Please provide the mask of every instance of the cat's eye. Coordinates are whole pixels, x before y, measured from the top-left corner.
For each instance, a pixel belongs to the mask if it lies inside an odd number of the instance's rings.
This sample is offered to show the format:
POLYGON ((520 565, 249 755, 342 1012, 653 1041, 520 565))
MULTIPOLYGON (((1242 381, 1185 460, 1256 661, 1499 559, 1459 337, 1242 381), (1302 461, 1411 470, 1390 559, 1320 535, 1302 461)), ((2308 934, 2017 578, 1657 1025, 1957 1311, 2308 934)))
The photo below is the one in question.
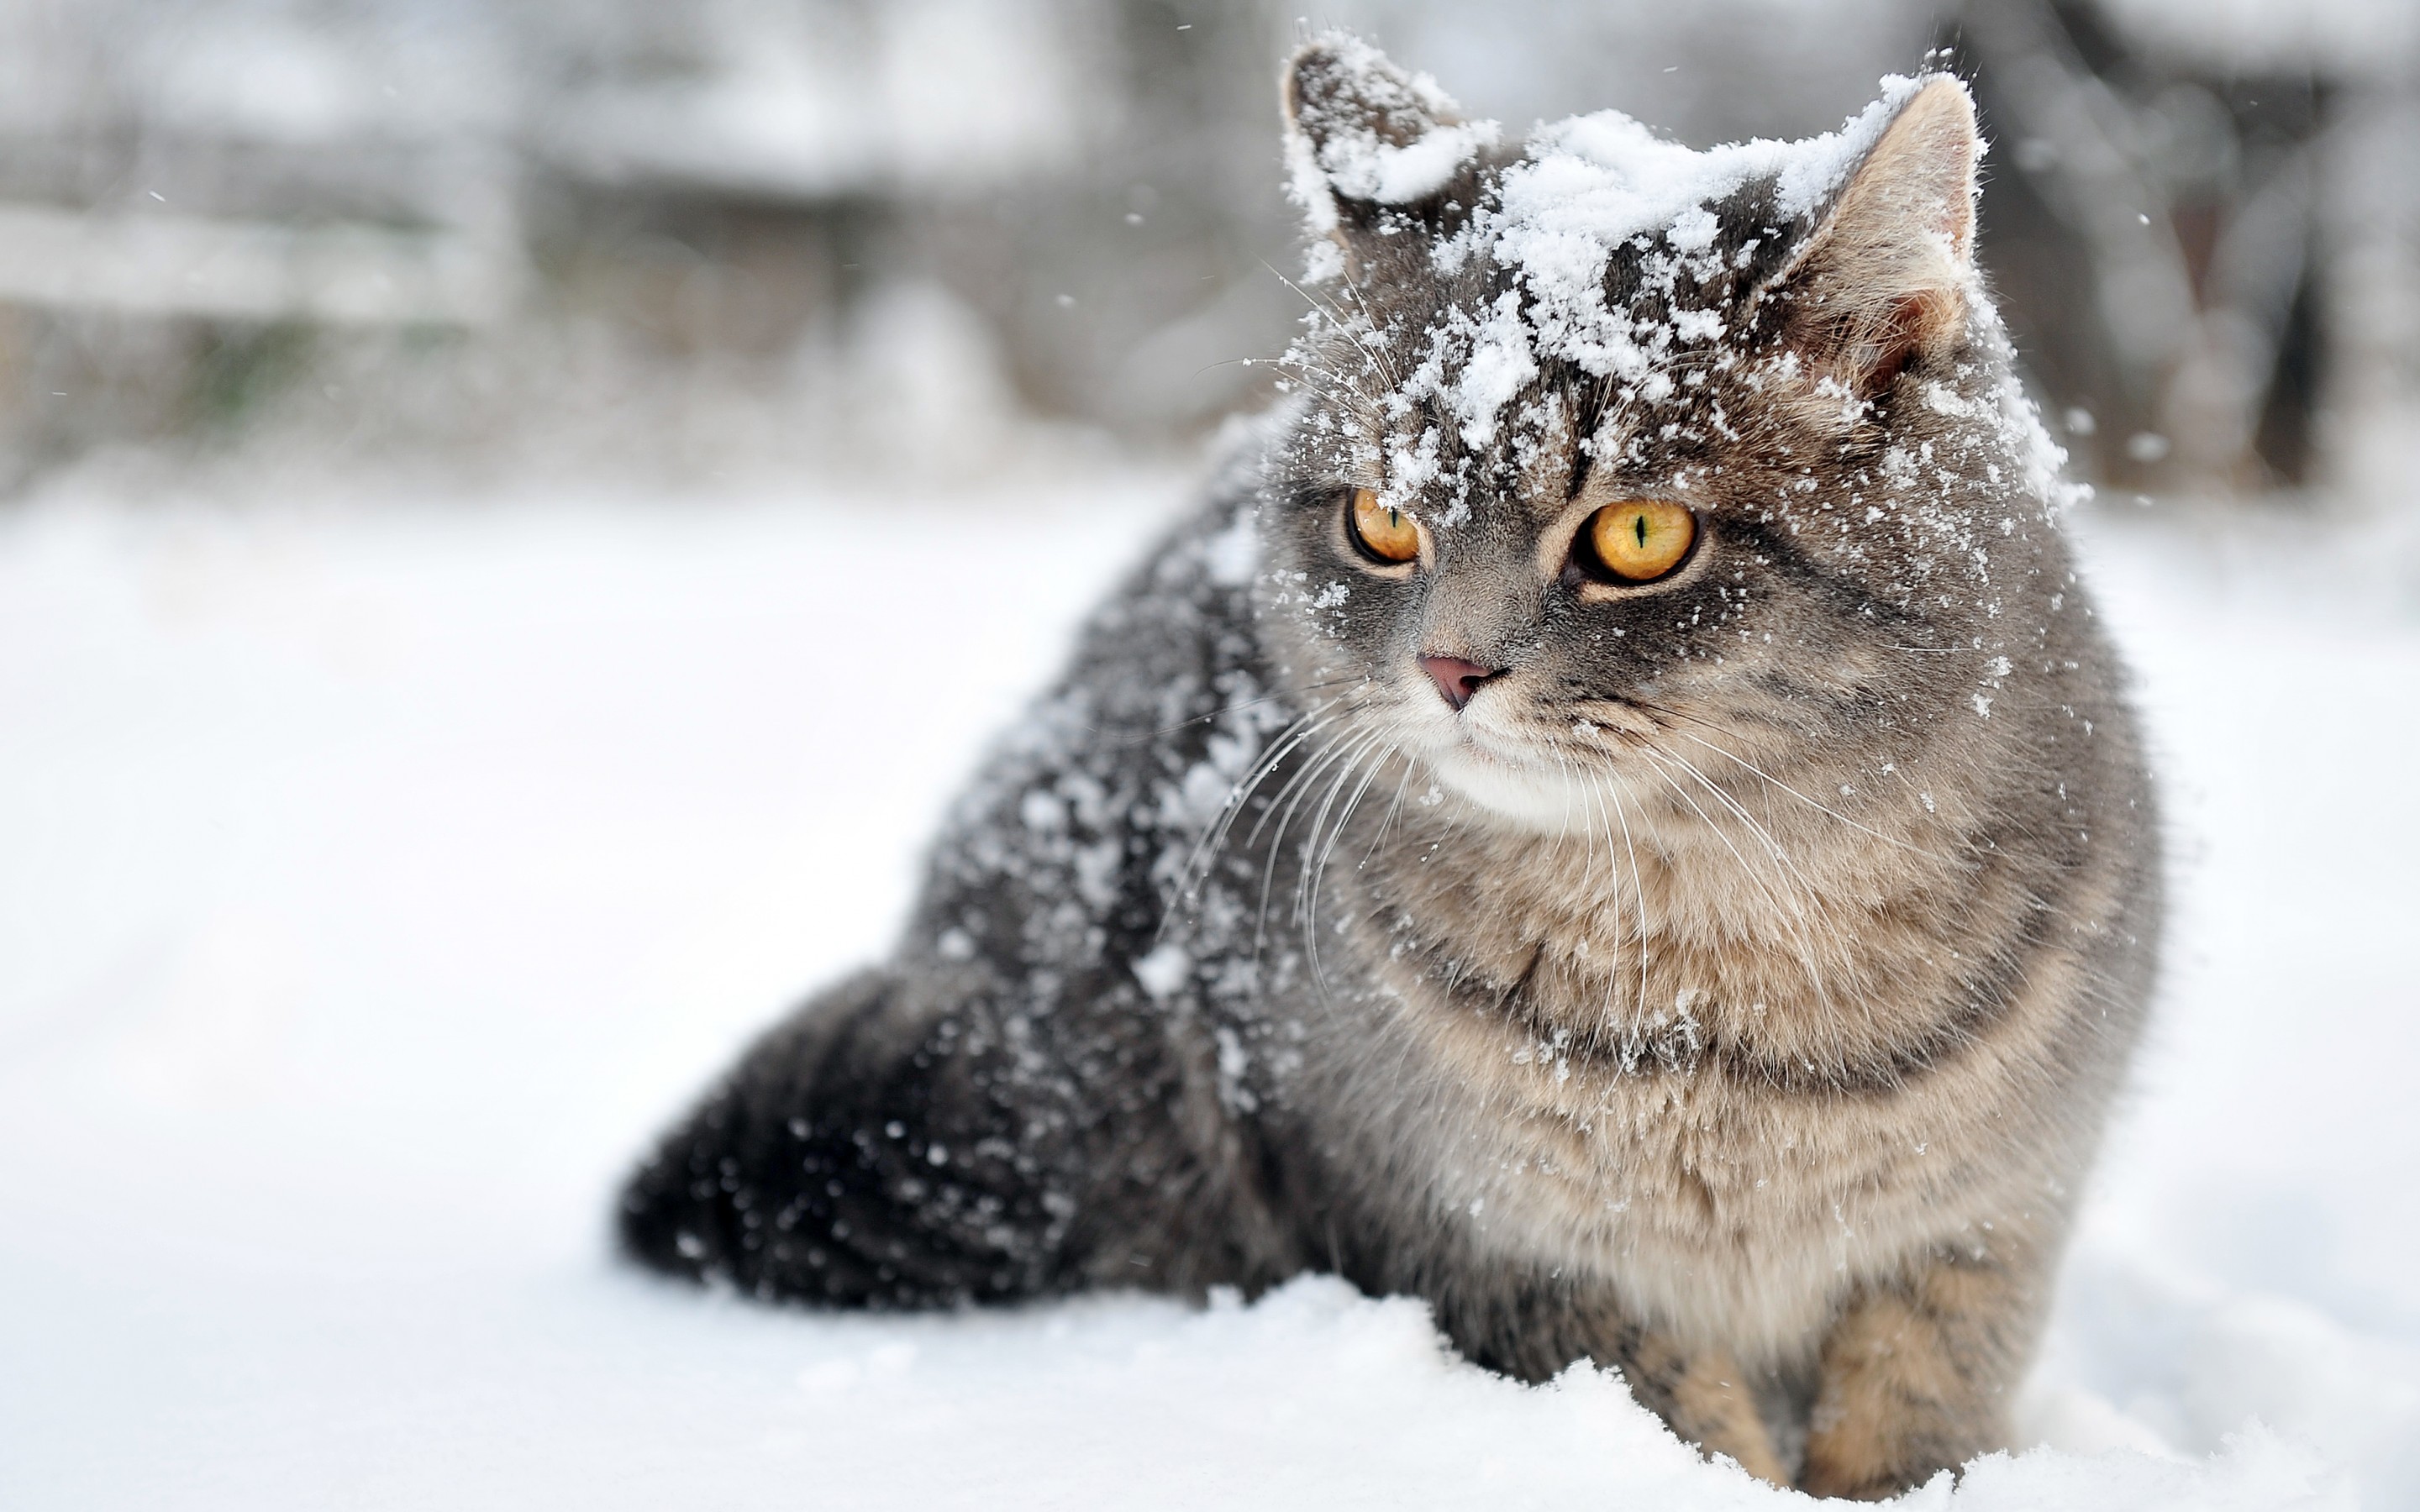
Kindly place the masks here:
POLYGON ((1578 556, 1614 580, 1637 584, 1652 581, 1673 572, 1688 555, 1697 538, 1697 522, 1691 511, 1680 504, 1659 500, 1631 500, 1601 508, 1589 518, 1581 532, 1578 556))
POLYGON ((1398 508, 1382 502, 1373 489, 1357 486, 1351 491, 1347 516, 1348 528, 1357 546, 1374 560, 1392 565, 1416 560, 1419 552, 1419 532, 1412 517, 1398 508))

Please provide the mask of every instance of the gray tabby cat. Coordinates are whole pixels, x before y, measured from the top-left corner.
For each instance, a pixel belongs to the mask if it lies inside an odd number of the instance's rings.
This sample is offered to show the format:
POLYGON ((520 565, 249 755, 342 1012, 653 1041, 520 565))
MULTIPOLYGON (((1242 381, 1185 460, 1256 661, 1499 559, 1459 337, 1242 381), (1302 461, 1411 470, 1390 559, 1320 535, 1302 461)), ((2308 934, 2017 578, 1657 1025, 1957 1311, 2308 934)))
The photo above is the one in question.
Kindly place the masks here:
POLYGON ((1558 124, 1513 147, 1357 41, 1331 37, 1304 48, 1286 75, 1295 187, 1315 232, 1309 334, 1291 358, 1299 381, 1206 501, 1095 615, 1065 676, 996 751, 942 837, 908 936, 888 963, 831 988, 762 1039, 631 1180, 619 1215, 627 1250, 649 1264, 770 1297, 845 1306, 932 1307, 1114 1287, 1258 1291, 1309 1268, 1423 1299, 1470 1359, 1535 1381, 1583 1357, 1615 1368, 1679 1433, 1767 1478, 1834 1495, 1885 1496, 2002 1443, 2073 1201, 2146 1008, 2160 910, 2153 804, 2115 663, 2060 537, 2058 460, 2013 380, 2009 347, 1970 260, 1978 141, 1966 91, 1947 76, 1906 82, 1833 137, 1688 152, 1610 113, 1558 124))

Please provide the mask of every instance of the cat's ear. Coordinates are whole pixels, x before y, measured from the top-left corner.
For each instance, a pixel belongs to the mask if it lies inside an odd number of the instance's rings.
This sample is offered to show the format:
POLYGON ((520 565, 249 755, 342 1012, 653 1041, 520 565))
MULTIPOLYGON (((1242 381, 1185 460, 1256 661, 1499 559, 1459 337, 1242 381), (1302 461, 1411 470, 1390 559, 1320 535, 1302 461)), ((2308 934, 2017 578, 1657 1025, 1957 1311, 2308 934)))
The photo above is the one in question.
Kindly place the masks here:
POLYGON ((1357 273, 1373 260, 1382 238, 1399 238, 1415 229, 1445 235, 1466 215, 1477 193, 1472 177, 1478 157, 1499 137, 1496 122, 1464 120, 1453 101, 1428 76, 1406 73, 1369 44, 1350 36, 1329 35, 1306 43, 1289 61, 1283 81, 1290 194, 1303 209, 1310 232, 1342 252, 1347 269, 1357 273))
POLYGON ((1969 321, 1980 137, 1971 99, 1962 83, 1944 74, 1928 81, 1908 97, 1840 191, 1779 285, 1787 301, 1784 341, 1815 370, 1864 399, 1881 394, 1913 361, 1942 358, 1958 347, 1969 321))

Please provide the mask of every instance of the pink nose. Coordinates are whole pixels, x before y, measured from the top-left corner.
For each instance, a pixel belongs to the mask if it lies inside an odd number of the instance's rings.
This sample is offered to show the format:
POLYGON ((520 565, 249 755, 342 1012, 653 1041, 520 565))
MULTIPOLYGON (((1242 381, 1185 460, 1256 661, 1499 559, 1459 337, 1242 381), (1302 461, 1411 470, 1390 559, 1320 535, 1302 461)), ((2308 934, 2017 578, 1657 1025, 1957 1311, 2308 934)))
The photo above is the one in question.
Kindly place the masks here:
POLYGON ((1450 707, 1458 711, 1467 704, 1482 682, 1496 675, 1499 670, 1488 668, 1460 657, 1436 655, 1422 655, 1418 660, 1450 707))

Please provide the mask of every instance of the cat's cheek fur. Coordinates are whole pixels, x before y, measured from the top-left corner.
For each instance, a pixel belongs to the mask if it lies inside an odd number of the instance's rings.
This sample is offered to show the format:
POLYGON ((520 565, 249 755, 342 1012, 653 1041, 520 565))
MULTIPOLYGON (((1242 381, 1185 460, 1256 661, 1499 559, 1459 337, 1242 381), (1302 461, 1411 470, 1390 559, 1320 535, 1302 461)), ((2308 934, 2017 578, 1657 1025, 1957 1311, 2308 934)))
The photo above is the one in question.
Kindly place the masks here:
POLYGON ((1476 699, 1460 727, 1436 733, 1422 755, 1435 779, 1462 801, 1474 824, 1490 824, 1540 836, 1559 836, 1589 829, 1604 822, 1599 811, 1616 801, 1627 779, 1616 775, 1597 775, 1575 769, 1568 763, 1553 766, 1539 763, 1520 736, 1489 731, 1487 710, 1476 699))

